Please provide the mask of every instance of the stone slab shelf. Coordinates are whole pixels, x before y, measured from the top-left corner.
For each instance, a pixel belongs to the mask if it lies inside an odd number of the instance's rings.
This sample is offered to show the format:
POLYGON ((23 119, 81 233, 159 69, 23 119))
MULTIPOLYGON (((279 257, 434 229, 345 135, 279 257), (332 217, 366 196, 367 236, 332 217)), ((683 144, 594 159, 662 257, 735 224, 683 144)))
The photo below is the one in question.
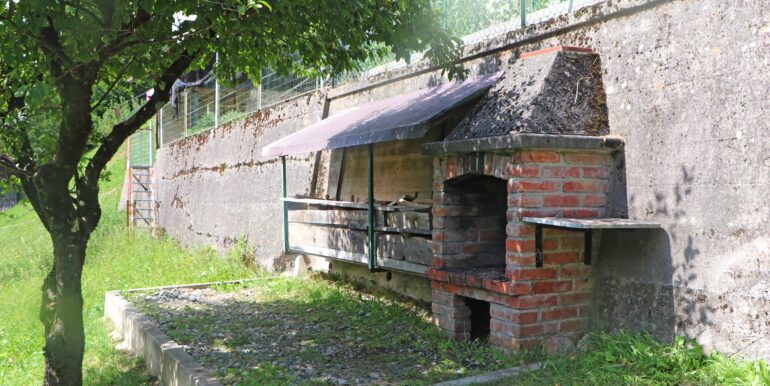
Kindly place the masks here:
POLYGON ((658 223, 618 218, 594 218, 590 219, 580 218, 535 217, 523 217, 522 222, 539 225, 569 229, 627 229, 650 228, 659 228, 662 226, 658 223))
POLYGON ((653 229, 662 227, 659 223, 618 218, 595 218, 591 219, 579 218, 536 217, 523 217, 522 222, 536 225, 535 237, 536 259, 536 267, 543 267, 542 239, 543 227, 563 229, 578 230, 584 232, 584 262, 587 266, 591 264, 593 234, 593 229, 653 229))

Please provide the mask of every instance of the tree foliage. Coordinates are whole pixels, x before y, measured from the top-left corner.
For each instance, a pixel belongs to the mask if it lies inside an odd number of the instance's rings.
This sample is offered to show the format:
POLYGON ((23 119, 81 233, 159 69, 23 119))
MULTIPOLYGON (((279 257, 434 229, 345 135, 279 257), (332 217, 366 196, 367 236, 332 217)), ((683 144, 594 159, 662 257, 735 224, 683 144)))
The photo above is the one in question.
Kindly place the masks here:
POLYGON ((427 50, 425 56, 449 70, 449 76, 462 74, 451 64, 457 53, 457 41, 444 30, 429 0, 131 0, 20 0, 0 3, 0 134, 0 165, 20 181, 26 196, 52 238, 55 260, 43 287, 40 317, 45 329, 46 384, 77 384, 82 381, 81 368, 83 348, 81 277, 87 242, 102 213, 98 201, 98 181, 106 165, 127 138, 167 103, 174 82, 186 71, 204 68, 218 56, 214 70, 223 79, 233 79, 242 72, 257 80, 262 69, 269 67, 276 72, 309 75, 336 73, 350 69, 373 54, 372 47, 389 46, 397 58, 409 58, 410 52, 427 50), (116 120, 107 107, 149 86, 155 94, 136 110, 116 120))

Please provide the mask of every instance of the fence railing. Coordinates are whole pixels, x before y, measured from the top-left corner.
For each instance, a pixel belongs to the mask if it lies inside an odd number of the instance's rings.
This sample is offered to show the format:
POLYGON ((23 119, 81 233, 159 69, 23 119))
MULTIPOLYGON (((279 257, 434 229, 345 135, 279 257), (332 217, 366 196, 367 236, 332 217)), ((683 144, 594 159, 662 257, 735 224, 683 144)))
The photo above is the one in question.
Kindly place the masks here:
POLYGON ((9 183, 10 175, 4 170, 0 168, 0 212, 4 211, 12 207, 21 200, 21 195, 19 186, 14 187, 9 183))
POLYGON ((154 131, 151 124, 149 127, 141 129, 136 132, 130 137, 128 146, 129 156, 129 165, 135 167, 148 167, 154 165, 154 157, 155 151, 154 142, 154 131))
POLYGON ((164 145, 238 119, 267 107, 307 92, 316 90, 322 86, 317 79, 292 76, 282 76, 272 72, 264 71, 261 80, 256 85, 248 79, 237 80, 233 86, 228 86, 216 79, 211 79, 202 86, 185 90, 178 97, 176 108, 170 103, 163 107, 159 114, 159 122, 160 144, 164 145))
MULTIPOLYGON (((161 146, 213 128, 286 100, 324 87, 326 83, 319 79, 291 76, 282 76, 270 71, 263 71, 261 81, 255 84, 244 78, 234 86, 226 86, 214 78, 200 87, 188 89, 180 94, 176 108, 169 103, 158 113, 158 134, 161 146)), ((438 0, 437 5, 443 8, 445 27, 456 35, 463 36, 463 45, 476 44, 527 26, 568 13, 605 0, 438 0)), ((407 65, 404 61, 398 62, 387 56, 370 62, 362 69, 339 76, 330 81, 330 86, 335 87, 347 81, 361 79, 407 65)), ((422 54, 414 54, 412 61, 421 60, 422 54)))

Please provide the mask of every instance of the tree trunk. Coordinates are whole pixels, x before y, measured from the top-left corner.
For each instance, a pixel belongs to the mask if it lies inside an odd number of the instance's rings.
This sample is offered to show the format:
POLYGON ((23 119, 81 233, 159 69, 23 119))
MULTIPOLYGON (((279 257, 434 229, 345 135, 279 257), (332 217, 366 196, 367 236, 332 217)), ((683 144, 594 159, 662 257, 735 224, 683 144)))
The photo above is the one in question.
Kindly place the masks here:
POLYGON ((44 385, 82 385, 82 366, 85 342, 83 319, 83 300, 81 292, 81 279, 87 242, 81 235, 67 232, 50 232, 54 248, 54 264, 42 287, 42 299, 40 311, 40 318, 45 330, 45 345, 43 353, 45 358, 45 372, 44 385))

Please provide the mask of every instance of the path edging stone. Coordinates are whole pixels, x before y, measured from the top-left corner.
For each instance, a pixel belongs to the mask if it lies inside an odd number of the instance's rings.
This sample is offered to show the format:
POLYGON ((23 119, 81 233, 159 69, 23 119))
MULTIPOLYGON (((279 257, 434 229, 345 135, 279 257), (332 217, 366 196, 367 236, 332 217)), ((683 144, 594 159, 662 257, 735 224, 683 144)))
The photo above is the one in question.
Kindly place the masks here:
POLYGON ((181 347, 158 328, 156 323, 138 311, 139 310, 121 294, 140 291, 185 288, 200 289, 223 284, 238 284, 254 281, 274 279, 279 277, 268 277, 250 280, 241 280, 183 285, 144 288, 121 291, 109 291, 105 295, 104 319, 110 323, 114 332, 122 342, 119 346, 130 350, 134 355, 143 358, 149 372, 159 378, 162 385, 173 386, 223 386, 216 378, 181 347))
POLYGON ((541 363, 537 362, 517 367, 494 371, 473 376, 459 379, 452 380, 436 384, 433 386, 461 386, 483 384, 500 380, 518 375, 525 371, 536 370, 541 369, 541 363))

